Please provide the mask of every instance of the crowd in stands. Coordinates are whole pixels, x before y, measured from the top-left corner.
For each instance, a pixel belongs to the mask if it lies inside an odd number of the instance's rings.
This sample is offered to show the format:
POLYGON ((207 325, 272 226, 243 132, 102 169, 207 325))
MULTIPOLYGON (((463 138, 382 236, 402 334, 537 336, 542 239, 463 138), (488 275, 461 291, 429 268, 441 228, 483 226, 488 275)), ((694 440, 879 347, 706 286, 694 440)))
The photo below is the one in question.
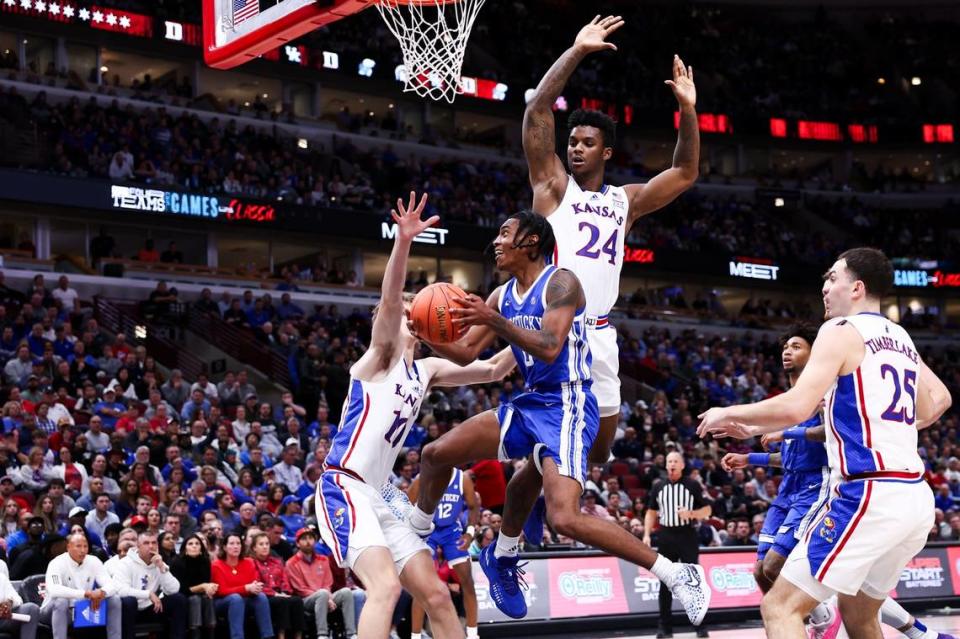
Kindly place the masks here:
MULTIPOLYGON (((675 104, 669 91, 658 90, 669 73, 671 59, 676 52, 697 70, 698 102, 704 111, 729 113, 734 121, 783 116, 880 122, 915 119, 917 113, 949 115, 956 111, 959 60, 951 37, 956 25, 947 20, 918 16, 908 9, 883 11, 864 19, 826 10, 823 6, 781 14, 774 11, 757 12, 753 6, 681 4, 637 5, 625 1, 609 9, 623 14, 627 24, 611 38, 621 46, 615 54, 594 56, 576 71, 564 94, 590 97, 633 106, 637 118, 674 109, 675 104), (779 62, 786 57, 797 62, 785 69, 779 62), (921 77, 922 85, 909 85, 913 76, 921 77), (854 53, 847 49, 852 40, 860 45, 854 53)), ((522 91, 534 87, 555 59, 572 44, 578 27, 593 18, 595 8, 547 1, 531 3, 510 2, 484 6, 472 33, 463 73, 503 82, 522 91), (509 55, 495 49, 492 44, 510 42, 509 55)), ((400 51, 374 11, 334 23, 303 38, 309 47, 388 59, 398 65, 400 51)))
MULTIPOLYGON (((393 194, 413 189, 431 194, 429 209, 445 218, 494 228, 505 215, 529 205, 528 179, 521 165, 473 159, 422 159, 412 155, 402 157, 389 145, 363 152, 345 139, 336 140, 332 150, 299 150, 295 140, 238 127, 234 120, 204 122, 193 116, 173 117, 163 107, 138 111, 113 105, 105 107, 75 99, 61 104, 49 103, 42 92, 29 103, 12 89, 0 95, 0 111, 35 118, 43 133, 45 167, 58 174, 183 188, 188 190, 286 201, 296 204, 383 212, 389 211, 393 194)), ((664 250, 751 255, 757 257, 786 258, 821 268, 845 241, 841 233, 812 229, 800 216, 784 216, 779 209, 768 210, 749 198, 728 195, 712 196, 694 190, 636 225, 629 239, 632 245, 664 250)), ((957 208, 955 202, 935 211, 876 211, 855 200, 815 200, 808 210, 846 229, 856 229, 858 240, 886 248, 893 254, 944 254, 958 246, 951 234, 937 231, 950 227, 949 213, 957 208)))

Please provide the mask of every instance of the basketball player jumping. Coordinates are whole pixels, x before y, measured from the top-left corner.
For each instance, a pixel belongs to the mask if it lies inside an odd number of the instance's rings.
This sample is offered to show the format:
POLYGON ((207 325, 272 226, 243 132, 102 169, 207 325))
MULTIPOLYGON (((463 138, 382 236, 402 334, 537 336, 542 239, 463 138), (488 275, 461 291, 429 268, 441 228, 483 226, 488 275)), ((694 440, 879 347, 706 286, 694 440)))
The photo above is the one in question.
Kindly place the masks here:
MULTIPOLYGON (((682 604, 694 625, 701 624, 711 596, 701 567, 670 562, 615 523, 581 514, 579 501, 585 477, 587 453, 597 433, 599 418, 590 378, 591 357, 587 337, 585 295, 575 274, 546 263, 555 246, 553 228, 540 216, 527 210, 507 218, 493 242, 496 266, 514 277, 494 291, 486 302, 473 295, 461 300, 462 307, 449 309, 454 321, 469 330, 458 343, 433 346, 439 353, 459 361, 472 361, 498 336, 509 343, 525 382, 526 392, 495 409, 476 415, 425 447, 421 457, 420 493, 407 521, 422 537, 430 534, 435 509, 450 480, 451 468, 480 459, 498 458, 504 460, 531 456, 542 475, 548 519, 558 532, 649 569, 668 586, 682 604)), ((519 539, 512 539, 513 553, 494 558, 494 546, 487 546, 479 561, 490 582, 490 594, 500 610, 514 618, 526 616, 527 605, 519 584, 516 547, 519 539)))
POLYGON ((552 263, 575 273, 586 291, 588 338, 593 356, 592 377, 601 419, 599 432, 590 453, 590 463, 607 463, 621 408, 617 334, 606 318, 618 298, 626 237, 640 218, 665 206, 694 185, 698 176, 700 147, 693 68, 687 68, 678 55, 673 58, 673 79, 665 81, 675 95, 680 113, 679 131, 672 166, 643 184, 609 185, 604 182, 606 162, 612 157, 617 123, 599 111, 575 110, 568 119, 567 168, 557 155, 553 106, 580 62, 591 53, 618 48, 605 40, 625 23, 620 16, 596 17, 579 32, 572 47, 563 53, 543 77, 524 113, 522 139, 533 195, 532 209, 548 219, 558 240, 552 263))
POLYGON ((935 422, 952 403, 948 389, 923 362, 906 331, 880 314, 880 301, 893 284, 893 268, 888 258, 877 249, 857 248, 842 253, 826 275, 822 290, 827 321, 820 330, 803 373, 788 392, 754 404, 709 409, 702 415, 697 434, 746 438, 760 432, 771 432, 809 418, 823 398, 828 456, 832 473, 839 478, 828 502, 819 509, 760 607, 770 639, 796 639, 804 636, 803 619, 821 602, 836 594, 846 631, 855 639, 878 639, 882 636, 877 614, 889 591, 897 584, 903 567, 923 547, 933 521, 933 495, 923 480, 924 465, 917 452, 917 430, 935 422))
MULTIPOLYGON (((588 339, 593 357, 592 369, 593 389, 599 405, 600 427, 588 457, 591 463, 607 463, 618 424, 621 405, 617 335, 607 316, 618 298, 626 237, 638 219, 667 205, 696 182, 699 164, 699 136, 693 71, 676 55, 673 61, 673 79, 666 81, 676 96, 680 113, 679 133, 672 166, 643 184, 611 185, 604 183, 605 163, 612 157, 617 123, 600 111, 576 110, 568 119, 567 168, 556 153, 555 121, 552 108, 575 69, 588 54, 617 48, 605 39, 625 24, 620 16, 596 17, 579 32, 572 47, 562 54, 544 76, 525 110, 522 137, 533 194, 533 210, 547 218, 559 240, 551 260, 555 265, 572 270, 581 281, 587 296, 588 339)), ((503 526, 496 552, 498 556, 508 553, 509 538, 519 536, 540 492, 542 481, 534 464, 527 464, 510 481, 503 517, 503 526)), ((542 512, 536 511, 527 526, 528 535, 541 538, 542 512)))
POLYGON ((399 227, 382 285, 382 297, 374 318, 370 348, 352 367, 350 389, 342 413, 340 427, 332 443, 321 477, 317 484, 316 506, 321 538, 332 549, 337 565, 351 568, 362 580, 367 590, 367 603, 359 619, 358 636, 364 639, 387 639, 391 618, 402 585, 429 614, 435 638, 458 639, 464 636, 446 586, 440 582, 426 544, 394 515, 380 492, 429 387, 436 386, 456 386, 501 380, 516 365, 510 349, 504 349, 490 359, 462 367, 440 357, 413 361, 417 340, 407 329, 402 291, 412 239, 438 220, 436 216, 422 222, 420 218, 427 196, 417 203, 412 192, 407 207, 398 201, 393 217, 399 227))

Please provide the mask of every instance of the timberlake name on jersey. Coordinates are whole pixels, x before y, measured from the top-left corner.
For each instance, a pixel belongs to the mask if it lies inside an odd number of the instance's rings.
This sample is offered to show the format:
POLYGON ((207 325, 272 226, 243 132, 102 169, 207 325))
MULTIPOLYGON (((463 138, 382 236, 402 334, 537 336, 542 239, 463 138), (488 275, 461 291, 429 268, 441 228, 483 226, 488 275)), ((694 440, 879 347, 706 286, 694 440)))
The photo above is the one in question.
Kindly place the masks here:
POLYGON ((892 337, 881 336, 865 340, 865 345, 871 349, 871 353, 875 354, 882 350, 891 351, 903 354, 915 363, 919 363, 919 358, 916 352, 908 345, 902 344, 897 340, 892 337))

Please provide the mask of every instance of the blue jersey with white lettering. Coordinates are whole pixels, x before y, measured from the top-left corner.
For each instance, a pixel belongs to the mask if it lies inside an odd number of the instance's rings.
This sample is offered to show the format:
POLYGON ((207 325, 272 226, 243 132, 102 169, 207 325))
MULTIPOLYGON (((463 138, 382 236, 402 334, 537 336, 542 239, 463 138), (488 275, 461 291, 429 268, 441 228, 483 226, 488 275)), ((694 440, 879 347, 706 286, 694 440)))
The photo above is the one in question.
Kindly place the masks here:
POLYGON ((460 518, 463 511, 465 502, 463 492, 463 474, 461 470, 454 468, 450 481, 441 498, 434 515, 434 522, 437 529, 453 527, 461 528, 460 518))
MULTIPOLYGON (((782 460, 782 466, 785 472, 806 472, 819 471, 822 467, 829 466, 825 443, 810 441, 804 437, 800 439, 785 439, 782 443, 780 449, 782 460)), ((823 423, 819 412, 796 427, 804 429, 819 426, 823 423)))
MULTIPOLYGON (((552 363, 541 361, 516 346, 510 345, 527 388, 549 388, 572 382, 585 382, 590 380, 592 359, 587 340, 584 307, 577 307, 573 323, 560 353, 552 363)), ((515 277, 508 281, 500 291, 499 310, 504 317, 521 328, 531 330, 541 330, 543 317, 546 310, 546 292, 550 279, 559 269, 552 265, 546 265, 528 290, 522 296, 517 293, 517 283, 515 277)))

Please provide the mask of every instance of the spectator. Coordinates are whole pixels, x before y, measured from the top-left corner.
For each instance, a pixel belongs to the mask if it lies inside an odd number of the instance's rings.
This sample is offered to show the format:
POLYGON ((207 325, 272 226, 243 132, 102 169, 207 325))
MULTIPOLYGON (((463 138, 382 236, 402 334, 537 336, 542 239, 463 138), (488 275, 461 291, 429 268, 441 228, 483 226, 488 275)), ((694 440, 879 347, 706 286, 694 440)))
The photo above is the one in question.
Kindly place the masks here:
POLYGON ((231 639, 244 639, 244 621, 248 610, 254 614, 260 637, 264 639, 270 639, 274 636, 268 600, 263 593, 263 582, 259 581, 256 567, 252 559, 243 557, 243 539, 239 534, 230 533, 225 536, 218 560, 212 563, 211 571, 213 580, 218 586, 215 603, 217 613, 227 615, 231 639))
POLYGON ((170 241, 168 247, 161 255, 159 261, 163 263, 172 263, 181 264, 184 262, 183 253, 177 249, 176 243, 174 241, 170 241))
POLYGON ((180 585, 159 553, 157 537, 154 533, 145 531, 138 534, 136 552, 130 552, 120 561, 114 580, 121 598, 123 614, 123 639, 134 639, 136 622, 160 622, 172 639, 183 639, 186 628, 187 599, 180 591, 180 585), (158 596, 163 593, 163 600, 158 596))
POLYGON ((180 583, 180 593, 187 598, 188 604, 187 626, 191 633, 197 633, 202 627, 209 636, 215 635, 216 617, 214 606, 214 598, 218 589, 218 584, 214 583, 211 576, 211 561, 206 549, 205 540, 198 534, 193 534, 184 541, 180 554, 171 563, 170 570, 180 583))
POLYGON ((92 533, 103 539, 107 526, 120 523, 118 516, 111 510, 112 506, 112 502, 109 496, 105 493, 98 494, 94 501, 95 509, 87 515, 85 522, 85 527, 92 533))
MULTIPOLYGON (((151 239, 146 239, 143 247, 138 252, 136 259, 142 262, 151 263, 159 262, 160 256, 154 245, 154 241, 151 239)), ((166 293, 165 286, 164 287, 164 293, 166 293)), ((159 282, 158 284, 158 290, 159 288, 159 282)))
POLYGON ((329 558, 316 553, 315 548, 318 536, 313 528, 303 528, 296 532, 295 540, 298 552, 286 562, 288 577, 294 594, 302 598, 304 610, 314 610, 318 637, 326 637, 328 633, 328 614, 339 607, 342 611, 347 636, 352 639, 357 635, 355 620, 354 597, 350 589, 344 587, 332 593, 333 579, 329 558))
POLYGON ((278 557, 272 555, 269 537, 266 533, 257 533, 252 537, 251 554, 258 571, 259 577, 263 584, 263 592, 269 600, 271 616, 277 639, 285 639, 288 629, 296 638, 301 636, 305 627, 303 599, 294 594, 287 575, 284 562, 278 557))
POLYGON ((751 544, 750 538, 751 532, 751 525, 747 519, 737 519, 732 534, 721 544, 724 546, 746 546, 751 544))
POLYGON ((67 275, 61 275, 58 279, 58 287, 52 291, 51 296, 56 300, 61 303, 63 309, 73 309, 77 300, 79 299, 79 295, 75 289, 69 286, 69 279, 67 275))
POLYGON ((72 534, 68 537, 67 552, 55 558, 48 564, 45 579, 46 594, 40 608, 40 622, 51 626, 53 639, 67 639, 68 630, 74 616, 72 608, 77 601, 86 600, 95 609, 102 605, 107 605, 107 637, 122 637, 122 607, 117 588, 100 559, 90 554, 90 546, 84 534, 72 534))
POLYGON ((598 502, 598 496, 596 492, 592 490, 584 490, 582 496, 581 512, 586 515, 602 519, 611 520, 613 519, 604 506, 601 506, 598 502))

